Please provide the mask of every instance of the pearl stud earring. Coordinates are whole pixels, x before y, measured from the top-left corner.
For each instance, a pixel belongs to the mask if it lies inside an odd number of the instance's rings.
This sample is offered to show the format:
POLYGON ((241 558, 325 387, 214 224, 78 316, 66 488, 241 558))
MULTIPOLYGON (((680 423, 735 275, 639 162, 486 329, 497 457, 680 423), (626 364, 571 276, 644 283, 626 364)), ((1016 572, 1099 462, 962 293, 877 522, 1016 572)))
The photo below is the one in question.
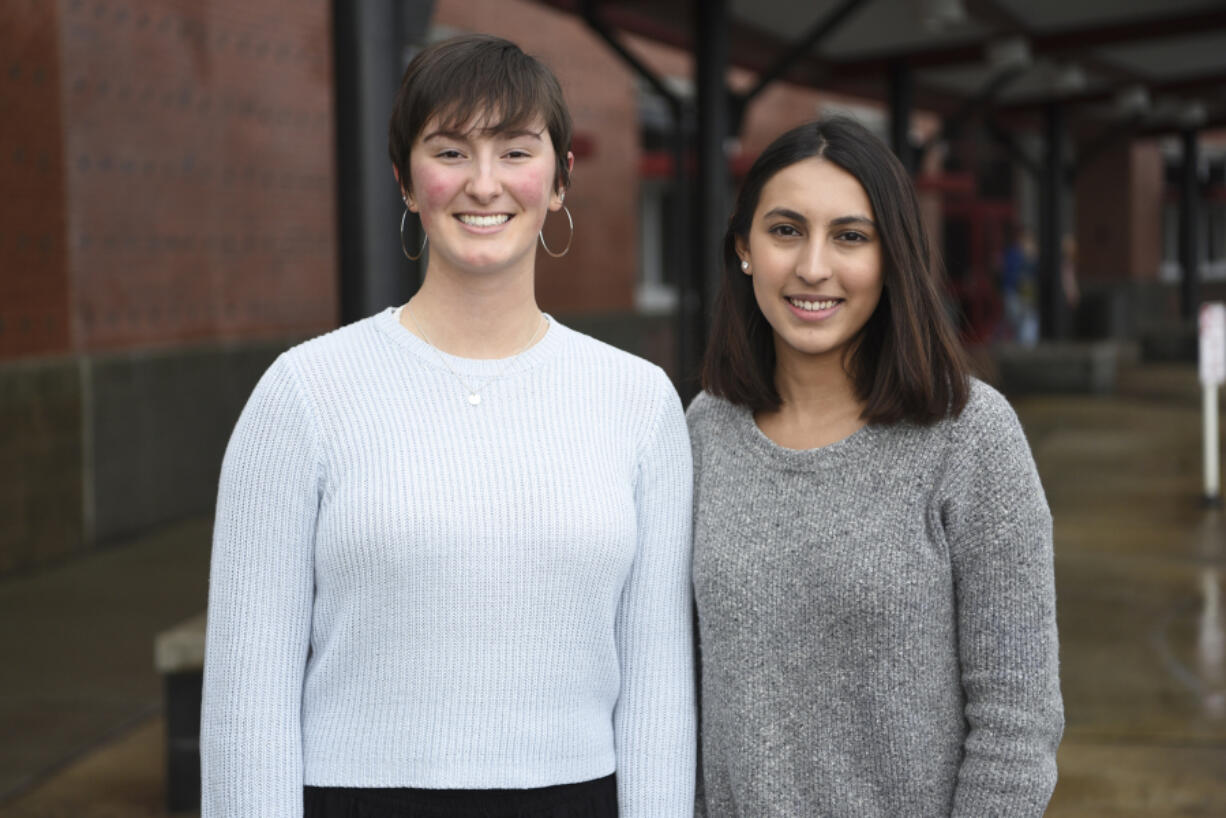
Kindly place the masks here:
POLYGON ((741 267, 742 271, 747 272, 749 271, 749 262, 746 260, 741 260, 741 267))

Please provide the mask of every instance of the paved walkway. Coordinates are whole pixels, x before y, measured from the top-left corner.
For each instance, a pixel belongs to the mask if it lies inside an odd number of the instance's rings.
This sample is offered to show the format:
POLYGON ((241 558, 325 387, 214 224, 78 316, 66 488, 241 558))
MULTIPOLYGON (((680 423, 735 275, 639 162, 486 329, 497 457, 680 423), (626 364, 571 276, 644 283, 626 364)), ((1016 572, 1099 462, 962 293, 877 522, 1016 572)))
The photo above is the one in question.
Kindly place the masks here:
POLYGON ((1201 510, 1200 416, 1194 372, 1156 371, 1132 389, 1129 399, 1034 399, 1018 402, 1056 521, 1056 567, 1062 670, 1067 726, 1059 758, 1060 779, 1048 816, 1125 817, 1226 816, 1226 625, 1222 601, 1223 576, 1226 571, 1226 520, 1220 511, 1201 510))
MULTIPOLYGON (((1060 818, 1226 816, 1226 625, 1222 597, 1226 558, 1226 517, 1200 509, 1200 422, 1195 374, 1186 368, 1146 369, 1125 375, 1119 398, 1030 398, 1015 402, 1031 440, 1056 521, 1056 560, 1063 682, 1068 724, 1060 755, 1060 782, 1048 814, 1060 818)), ((162 721, 156 714, 159 694, 151 657, 153 633, 203 608, 209 523, 197 520, 28 578, 0 582, 0 734, 6 737, 0 756, 0 792, 22 790, 0 805, 0 818, 162 816, 162 721)))
POLYGON ((161 804, 162 764, 140 764, 132 771, 122 769, 125 758, 151 758, 161 752, 160 732, 148 728, 161 712, 161 683, 153 668, 153 635, 203 609, 206 603, 210 520, 195 520, 168 527, 128 543, 116 545, 32 575, 0 581, 0 816, 150 816, 135 805, 161 804), (125 749, 136 735, 151 740, 141 756, 130 756, 125 749), (105 776, 90 778, 100 759, 109 768, 105 776))

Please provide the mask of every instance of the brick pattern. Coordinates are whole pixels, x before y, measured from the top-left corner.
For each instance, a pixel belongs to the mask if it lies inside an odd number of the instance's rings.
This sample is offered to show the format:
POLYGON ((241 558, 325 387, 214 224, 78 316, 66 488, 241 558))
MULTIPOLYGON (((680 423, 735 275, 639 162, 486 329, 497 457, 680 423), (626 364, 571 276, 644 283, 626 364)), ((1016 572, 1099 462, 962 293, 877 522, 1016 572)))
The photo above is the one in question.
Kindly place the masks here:
POLYGON ((69 345, 69 328, 66 310, 68 281, 65 261, 62 144, 59 91, 58 19, 55 4, 36 0, 8 0, 0 11, 0 122, 0 215, 0 359, 65 352, 69 345))
MULTIPOLYGON (((1140 281, 1157 279, 1163 252, 1163 202, 1165 189, 1164 166, 1159 146, 1152 142, 1133 143, 1129 152, 1129 188, 1124 194, 1131 203, 1129 214, 1129 235, 1126 240, 1130 251, 1126 269, 1132 279, 1140 281)), ((1100 191, 1095 191, 1095 196, 1101 196, 1100 191)))
POLYGON ((334 325, 337 313, 334 156, 330 7, 327 0, 270 0, 253 5, 237 0, 155 2, 151 0, 64 0, 61 23, 63 108, 66 124, 65 161, 71 314, 79 351, 158 345, 192 339, 242 338, 315 332, 334 325))

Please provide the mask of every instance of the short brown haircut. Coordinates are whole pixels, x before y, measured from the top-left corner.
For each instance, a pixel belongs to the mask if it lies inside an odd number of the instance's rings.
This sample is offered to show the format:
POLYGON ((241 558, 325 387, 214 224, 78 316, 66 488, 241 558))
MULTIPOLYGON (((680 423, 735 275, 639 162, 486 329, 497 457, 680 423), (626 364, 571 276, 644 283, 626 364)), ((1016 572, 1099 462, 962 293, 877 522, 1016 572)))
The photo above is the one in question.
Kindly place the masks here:
POLYGON ((742 184, 724 241, 724 270, 702 373, 703 387, 711 393, 755 411, 775 411, 782 403, 774 379, 776 362, 773 331, 756 302, 750 277, 742 272, 736 249, 737 238, 746 243, 764 185, 779 171, 806 158, 819 157, 847 171, 858 180, 869 198, 882 243, 882 292, 877 307, 848 347, 845 365, 868 423, 885 424, 907 421, 925 425, 961 412, 969 396, 968 365, 942 299, 941 266, 931 252, 911 178, 891 151, 865 127, 848 118, 831 118, 802 125, 779 136, 755 161, 742 184))
POLYGON ((456 132, 470 125, 476 116, 488 117, 479 127, 495 134, 530 126, 538 117, 544 120, 557 160, 554 189, 566 189, 570 182, 567 156, 571 149, 572 121, 556 76, 542 63, 508 40, 486 35, 466 35, 439 42, 424 49, 409 63, 394 102, 389 128, 389 155, 404 188, 410 188, 410 151, 422 128, 436 116, 442 129, 456 132))

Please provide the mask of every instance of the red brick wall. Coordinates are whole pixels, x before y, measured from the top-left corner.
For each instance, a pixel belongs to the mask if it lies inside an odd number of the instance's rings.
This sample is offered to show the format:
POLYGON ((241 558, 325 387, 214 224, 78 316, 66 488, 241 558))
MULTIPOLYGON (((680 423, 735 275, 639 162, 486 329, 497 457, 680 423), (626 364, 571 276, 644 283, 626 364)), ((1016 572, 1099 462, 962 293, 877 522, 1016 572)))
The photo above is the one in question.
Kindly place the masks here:
POLYGON ((64 0, 62 27, 62 88, 67 139, 65 148, 71 314, 79 350, 140 346, 194 339, 242 338, 314 332, 335 325, 337 308, 330 4, 325 0, 268 0, 254 5, 237 0, 158 2, 151 0, 64 0))
POLYGON ((185 341, 309 334, 335 325, 337 310, 335 197, 330 5, 328 0, 269 0, 254 5, 237 0, 157 2, 152 0, 11 0, 0 10, 0 50, 5 56, 0 98, 5 124, 0 135, 0 357, 162 345, 185 341))
POLYGON ((0 6, 0 147, 0 287, 0 359, 64 352, 71 346, 66 308, 68 288, 65 243, 64 179, 60 98, 59 25, 56 4, 34 0, 9 0, 0 6))
POLYGON ((1162 217, 1164 182, 1163 160, 1157 145, 1151 141, 1120 144, 1098 156, 1078 173, 1075 186, 1079 276, 1089 282, 1097 281, 1152 280, 1157 278, 1162 252, 1162 217))
MULTIPOLYGON (((1123 280, 1130 276, 1130 254, 1132 223, 1129 198, 1130 184, 1130 150, 1128 144, 1121 144, 1100 154, 1078 172, 1075 184, 1075 222, 1077 226, 1078 275, 1086 281, 1123 280)), ((1160 210, 1154 216, 1160 217, 1160 210)))
POLYGON ((1130 233, 1128 240, 1130 255, 1127 269, 1132 280, 1152 280, 1157 278, 1163 250, 1163 213, 1165 182, 1164 162, 1158 145, 1153 140, 1133 144, 1129 153, 1129 172, 1130 186, 1126 194, 1130 203, 1129 218, 1130 233))

